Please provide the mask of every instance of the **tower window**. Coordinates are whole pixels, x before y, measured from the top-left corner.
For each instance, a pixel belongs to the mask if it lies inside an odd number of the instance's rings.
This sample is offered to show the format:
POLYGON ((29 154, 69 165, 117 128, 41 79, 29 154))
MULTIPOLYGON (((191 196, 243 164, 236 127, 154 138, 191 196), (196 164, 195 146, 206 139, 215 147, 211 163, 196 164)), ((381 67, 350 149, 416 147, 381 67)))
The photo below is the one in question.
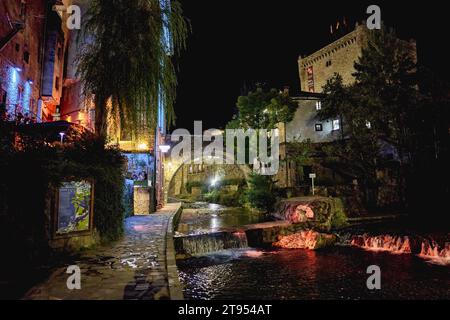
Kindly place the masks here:
POLYGON ((320 132, 323 131, 323 125, 321 124, 316 124, 315 126, 315 130, 316 132, 320 132))
POLYGON ((317 101, 316 104, 316 110, 318 111, 322 109, 322 105, 321 101, 317 101))
POLYGON ((333 120, 332 125, 332 129, 333 131, 337 131, 340 130, 341 125, 340 124, 340 120, 336 119, 337 120, 333 120))
POLYGON ((332 65, 332 61, 330 60, 329 59, 326 63, 326 67, 330 67, 332 65))

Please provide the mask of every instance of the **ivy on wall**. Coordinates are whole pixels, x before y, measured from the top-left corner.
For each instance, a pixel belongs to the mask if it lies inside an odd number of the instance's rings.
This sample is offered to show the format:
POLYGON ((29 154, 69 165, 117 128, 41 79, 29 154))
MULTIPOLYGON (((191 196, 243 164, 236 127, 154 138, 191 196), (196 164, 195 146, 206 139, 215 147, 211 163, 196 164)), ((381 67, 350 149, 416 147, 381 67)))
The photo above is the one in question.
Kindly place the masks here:
POLYGON ((94 197, 94 227, 100 235, 103 241, 110 241, 117 240, 123 233, 124 206, 123 201, 125 160, 118 149, 106 147, 104 141, 78 127, 69 127, 66 123, 64 141, 60 143, 60 133, 62 128, 56 124, 52 126, 46 126, 41 124, 26 126, 0 122, 0 188, 1 192, 0 203, 1 230, 4 237, 13 239, 18 243, 22 243, 25 251, 41 250, 46 244, 49 236, 49 218, 46 214, 53 191, 65 181, 91 179, 95 182, 94 197))

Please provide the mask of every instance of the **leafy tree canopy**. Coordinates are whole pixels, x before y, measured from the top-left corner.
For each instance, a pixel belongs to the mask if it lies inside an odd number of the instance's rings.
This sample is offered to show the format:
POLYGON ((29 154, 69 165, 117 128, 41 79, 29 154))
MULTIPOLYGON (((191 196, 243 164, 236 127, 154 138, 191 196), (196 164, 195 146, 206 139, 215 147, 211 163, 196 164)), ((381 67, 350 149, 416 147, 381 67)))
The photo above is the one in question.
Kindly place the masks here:
POLYGON ((165 0, 91 0, 81 37, 84 41, 82 51, 79 57, 79 73, 87 93, 95 95, 96 113, 96 129, 99 134, 105 136, 108 111, 119 116, 121 125, 134 133, 138 119, 144 119, 150 126, 156 123, 158 103, 162 100, 165 104, 168 121, 174 120, 173 104, 175 99, 177 82, 173 56, 177 56, 184 47, 188 30, 188 23, 184 17, 180 3, 176 0, 169 2, 165 0), (172 33, 168 42, 168 29, 172 33))
POLYGON ((233 120, 228 124, 228 128, 254 129, 272 129, 276 128, 277 124, 281 122, 288 122, 292 120, 296 111, 298 106, 296 102, 292 100, 287 93, 280 92, 276 89, 272 89, 268 91, 259 86, 256 91, 252 92, 245 96, 238 97, 237 106, 238 111, 233 120))

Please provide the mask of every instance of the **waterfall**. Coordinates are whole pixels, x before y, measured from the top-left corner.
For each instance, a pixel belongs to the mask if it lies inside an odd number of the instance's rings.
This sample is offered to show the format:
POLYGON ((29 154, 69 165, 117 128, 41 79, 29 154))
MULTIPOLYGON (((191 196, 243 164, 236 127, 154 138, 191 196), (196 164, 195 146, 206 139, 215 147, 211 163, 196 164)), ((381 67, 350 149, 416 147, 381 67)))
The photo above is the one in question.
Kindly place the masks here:
POLYGON ((438 264, 450 264, 450 243, 446 242, 444 247, 441 247, 436 241, 427 239, 420 237, 413 238, 405 236, 393 236, 389 235, 371 236, 364 234, 363 236, 352 236, 351 245, 363 248, 372 251, 384 251, 399 254, 415 254, 422 258, 429 260, 438 264))
POLYGON ((374 236, 363 235, 363 236, 354 236, 351 242, 352 246, 357 246, 361 247, 365 249, 376 251, 386 251, 394 253, 411 253, 411 248, 410 239, 407 237, 392 236, 388 235, 374 236))
POLYGON ((218 233, 205 234, 179 237, 175 238, 177 252, 181 252, 191 256, 197 256, 224 250, 232 249, 247 248, 248 246, 247 237, 245 232, 216 232, 218 233))
POLYGON ((272 246, 287 249, 308 249, 313 250, 316 248, 319 235, 317 232, 311 230, 307 231, 302 231, 296 234, 291 235, 287 236, 280 236, 279 241, 274 243, 272 246))
POLYGON ((445 243, 445 247, 441 249, 441 247, 434 241, 432 241, 426 240, 422 242, 421 247, 421 251, 419 255, 420 257, 431 260, 439 264, 450 264, 450 243, 445 243))

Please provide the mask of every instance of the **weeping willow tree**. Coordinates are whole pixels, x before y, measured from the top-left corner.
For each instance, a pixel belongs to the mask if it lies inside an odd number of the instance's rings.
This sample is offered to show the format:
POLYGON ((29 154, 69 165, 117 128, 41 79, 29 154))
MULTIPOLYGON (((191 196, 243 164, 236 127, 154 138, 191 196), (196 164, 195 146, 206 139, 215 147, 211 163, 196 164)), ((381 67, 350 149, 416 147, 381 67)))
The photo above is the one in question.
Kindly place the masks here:
POLYGON ((96 132, 101 136, 106 137, 108 116, 112 114, 118 116, 120 126, 135 135, 138 124, 144 120, 148 126, 152 127, 156 125, 158 114, 158 102, 164 101, 166 120, 172 124, 175 118, 173 107, 176 95, 177 78, 174 60, 185 47, 189 24, 183 15, 181 4, 176 0, 138 0, 91 0, 81 35, 84 43, 79 58, 78 72, 87 95, 93 95, 96 108, 96 117, 95 122, 96 132))

